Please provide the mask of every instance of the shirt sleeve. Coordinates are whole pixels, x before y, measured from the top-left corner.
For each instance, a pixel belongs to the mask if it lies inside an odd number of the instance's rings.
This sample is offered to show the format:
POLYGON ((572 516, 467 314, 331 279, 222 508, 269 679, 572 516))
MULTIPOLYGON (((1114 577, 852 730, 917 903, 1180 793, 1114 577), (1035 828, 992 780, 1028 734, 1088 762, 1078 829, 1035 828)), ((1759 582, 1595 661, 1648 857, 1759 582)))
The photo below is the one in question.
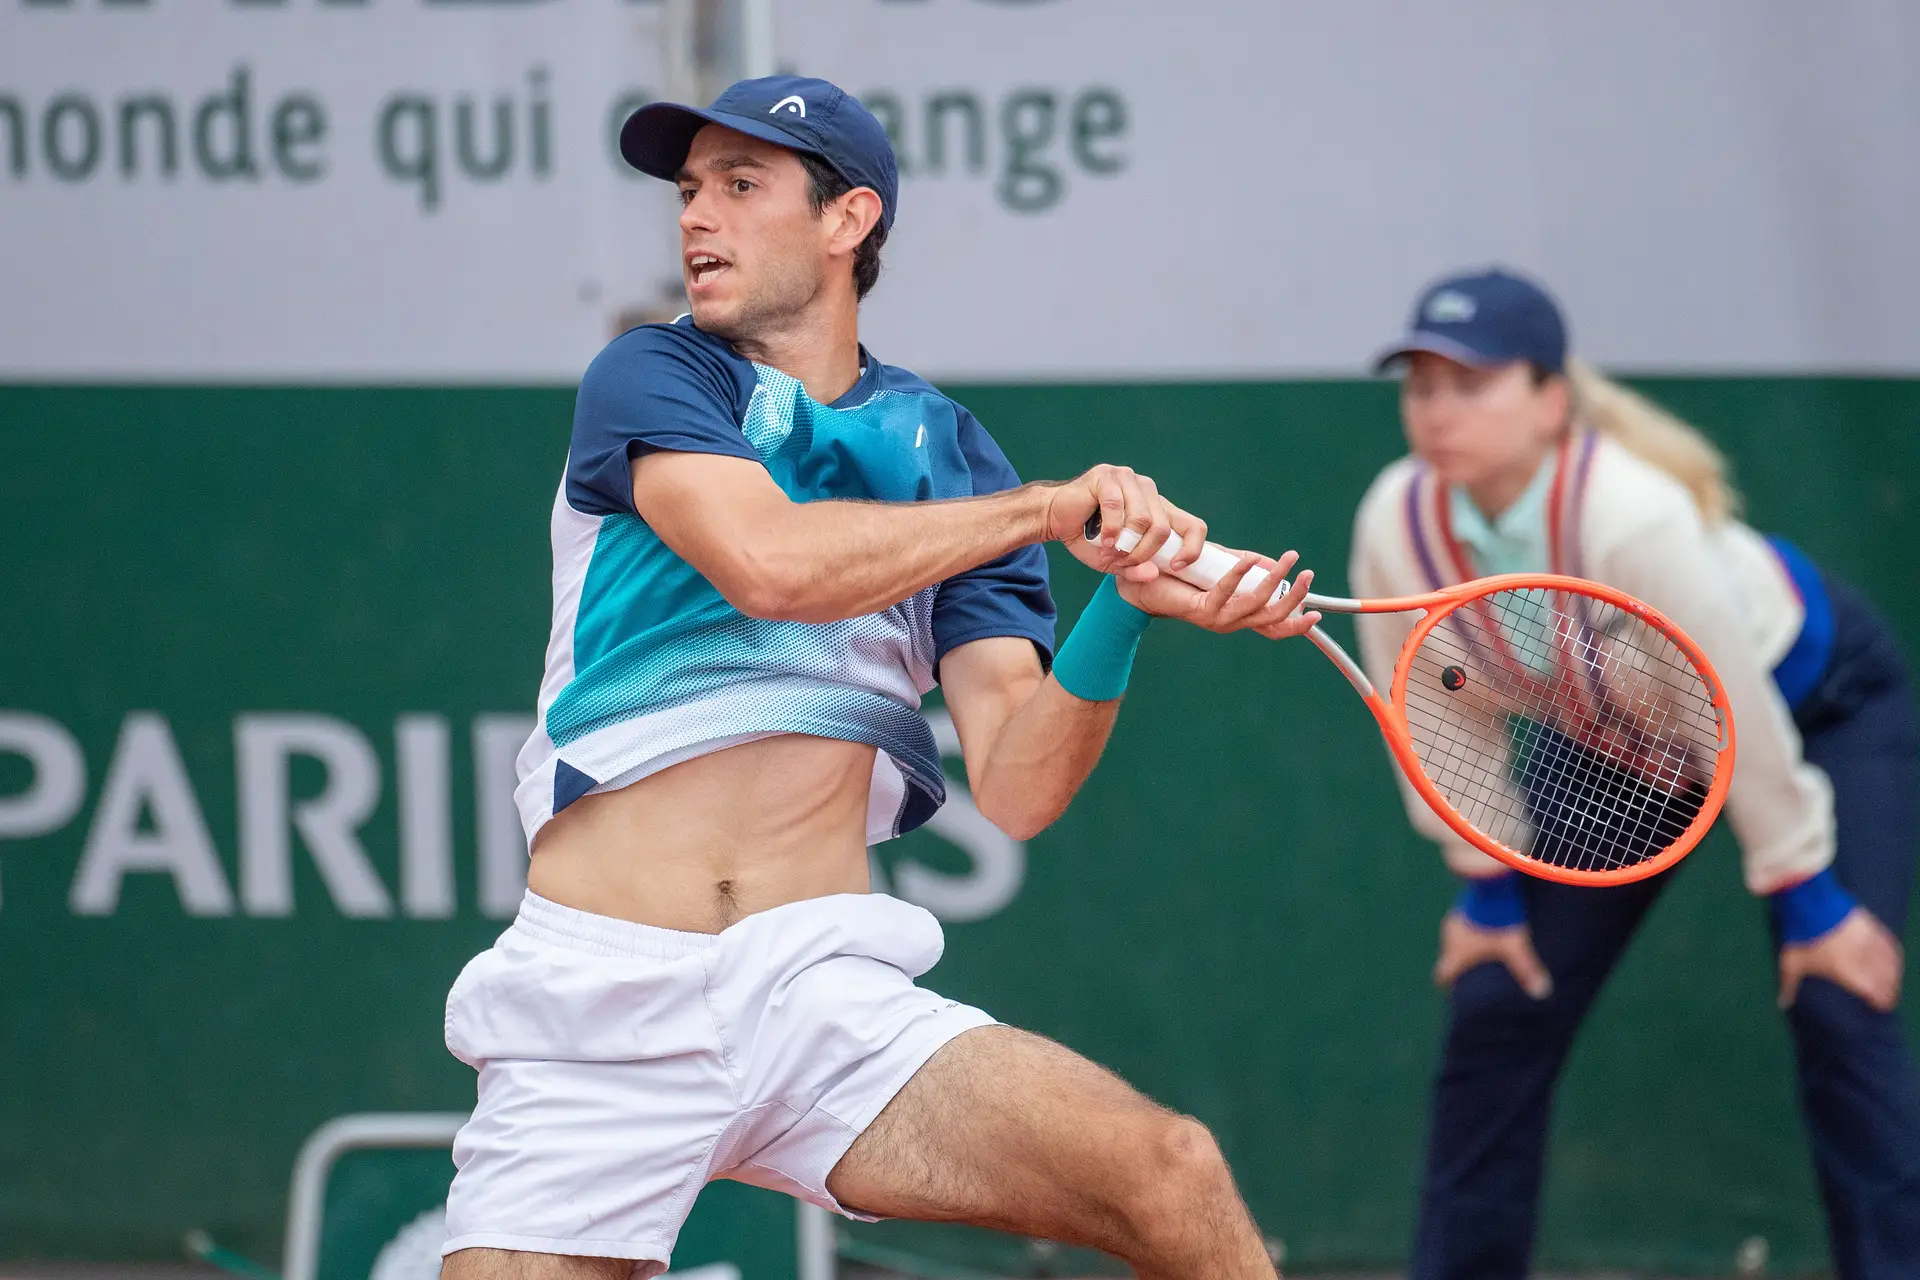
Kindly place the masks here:
POLYGON ((630 331, 607 346, 586 370, 577 395, 566 475, 567 500, 574 509, 589 515, 635 514, 631 474, 631 460, 645 452, 659 450, 718 454, 762 462, 761 456, 739 429, 740 414, 751 391, 724 356, 681 325, 648 325, 630 331))
POLYGON ((1832 785, 1819 768, 1803 759, 1801 740, 1785 704, 1758 657, 1698 515, 1689 508, 1639 529, 1610 552, 1603 580, 1643 600, 1667 615, 1701 647, 1719 676, 1733 713, 1738 758, 1726 810, 1741 845, 1746 886, 1756 894, 1771 893, 1814 875, 1830 864, 1835 853, 1832 785))
MULTIPOLYGON (((1043 545, 1031 544, 944 581, 936 593, 931 616, 937 663, 956 647, 984 638, 1010 636, 1028 639, 1036 646, 1043 668, 1050 666, 1055 644, 1055 607, 1050 593, 1047 557, 1043 545)), ((1021 481, 1002 451, 969 412, 956 406, 958 440, 971 476, 971 493, 980 496, 1017 487, 1021 481)))

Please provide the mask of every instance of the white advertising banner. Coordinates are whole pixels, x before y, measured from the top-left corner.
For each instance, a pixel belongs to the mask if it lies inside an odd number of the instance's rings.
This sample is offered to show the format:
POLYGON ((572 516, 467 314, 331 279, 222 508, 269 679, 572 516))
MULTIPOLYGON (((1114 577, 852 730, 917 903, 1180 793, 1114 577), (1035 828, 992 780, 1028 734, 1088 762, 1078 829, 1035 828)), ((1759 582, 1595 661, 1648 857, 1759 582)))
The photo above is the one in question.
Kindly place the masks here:
MULTIPOLYGON (((1356 372, 1403 319, 1417 286, 1440 271, 1498 260, 1540 273, 1568 302, 1577 345, 1596 359, 1638 369, 1920 372, 1920 147, 1920 11, 1900 0, 1586 0, 1548 5, 1511 0, 778 0, 776 46, 783 67, 831 78, 866 99, 896 135, 904 177, 899 220, 864 326, 882 356, 935 376, 1001 378, 1267 377, 1356 372)), ((670 191, 621 167, 611 137, 626 107, 660 93, 665 2, 637 0, 0 0, 0 378, 460 382, 571 381, 622 318, 670 308, 677 271, 670 191)))

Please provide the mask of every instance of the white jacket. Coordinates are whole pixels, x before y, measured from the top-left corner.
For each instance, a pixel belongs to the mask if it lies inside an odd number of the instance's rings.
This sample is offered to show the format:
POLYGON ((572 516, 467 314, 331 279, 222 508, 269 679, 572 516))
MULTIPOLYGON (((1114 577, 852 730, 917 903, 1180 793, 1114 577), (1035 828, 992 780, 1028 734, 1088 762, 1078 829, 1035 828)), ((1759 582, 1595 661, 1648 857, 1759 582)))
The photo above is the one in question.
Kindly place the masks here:
MULTIPOLYGON (((1536 571, 1569 573, 1597 580, 1645 601, 1667 615, 1703 649, 1720 677, 1731 706, 1736 734, 1736 769, 1725 809, 1743 850, 1745 882, 1757 895, 1773 892, 1811 876, 1832 863, 1834 844, 1833 800, 1829 779, 1802 756, 1800 738, 1770 672, 1796 640, 1805 618, 1800 595, 1773 549, 1753 530, 1734 520, 1709 528, 1683 485, 1609 439, 1584 431, 1562 447, 1545 518, 1547 559, 1536 571)), ((1414 595, 1478 575, 1448 534, 1444 490, 1415 458, 1403 458, 1381 471, 1357 509, 1349 587, 1358 598, 1414 595)), ((1364 666, 1383 690, 1416 615, 1390 614, 1355 618, 1364 666)), ((1458 874, 1483 877, 1505 868, 1454 835, 1402 781, 1403 796, 1415 829, 1439 843, 1450 867, 1458 874)))

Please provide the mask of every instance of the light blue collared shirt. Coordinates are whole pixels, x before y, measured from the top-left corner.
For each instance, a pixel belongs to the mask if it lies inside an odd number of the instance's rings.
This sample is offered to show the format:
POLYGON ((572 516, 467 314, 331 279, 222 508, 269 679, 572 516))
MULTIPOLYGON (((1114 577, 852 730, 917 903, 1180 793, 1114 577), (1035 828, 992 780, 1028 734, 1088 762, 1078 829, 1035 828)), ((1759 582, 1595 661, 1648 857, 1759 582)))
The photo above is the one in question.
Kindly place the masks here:
POLYGON ((1518 498, 1494 520, 1489 521, 1461 486, 1452 486, 1448 492, 1452 528, 1456 538, 1473 552, 1473 570, 1485 576, 1518 573, 1545 573, 1551 570, 1545 509, 1557 461, 1557 451, 1550 451, 1532 480, 1518 498))
MULTIPOLYGON (((1519 573, 1543 573, 1551 570, 1546 508, 1557 463, 1557 450, 1546 456, 1535 476, 1518 498, 1496 518, 1489 522, 1464 489, 1458 485, 1449 489, 1450 515, 1454 536, 1472 552, 1474 573, 1485 576, 1519 573)), ((1552 670, 1555 657, 1547 636, 1529 633, 1508 637, 1525 664, 1541 674, 1552 670)))

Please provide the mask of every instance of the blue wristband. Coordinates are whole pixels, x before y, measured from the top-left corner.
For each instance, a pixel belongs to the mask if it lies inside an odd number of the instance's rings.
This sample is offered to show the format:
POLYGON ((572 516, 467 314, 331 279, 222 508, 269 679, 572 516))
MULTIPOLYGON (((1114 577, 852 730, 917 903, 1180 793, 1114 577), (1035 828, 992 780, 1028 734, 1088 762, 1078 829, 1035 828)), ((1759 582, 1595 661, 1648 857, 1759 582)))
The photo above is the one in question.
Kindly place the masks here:
POLYGON ((1097 590, 1053 660, 1052 674, 1062 687, 1076 698, 1095 702, 1115 700, 1124 693, 1141 636, 1152 617, 1120 597, 1115 579, 1109 575, 1097 590))
POLYGON ((1855 899, 1842 887, 1830 866, 1811 878, 1770 895, 1770 903, 1783 940, 1787 943, 1803 943, 1815 940, 1838 926, 1857 904, 1855 899))
POLYGON ((1468 879, 1457 896, 1455 907, 1468 921, 1482 928, 1495 929, 1517 926, 1526 922, 1526 906, 1521 887, 1519 873, 1510 871, 1493 877, 1468 879))

